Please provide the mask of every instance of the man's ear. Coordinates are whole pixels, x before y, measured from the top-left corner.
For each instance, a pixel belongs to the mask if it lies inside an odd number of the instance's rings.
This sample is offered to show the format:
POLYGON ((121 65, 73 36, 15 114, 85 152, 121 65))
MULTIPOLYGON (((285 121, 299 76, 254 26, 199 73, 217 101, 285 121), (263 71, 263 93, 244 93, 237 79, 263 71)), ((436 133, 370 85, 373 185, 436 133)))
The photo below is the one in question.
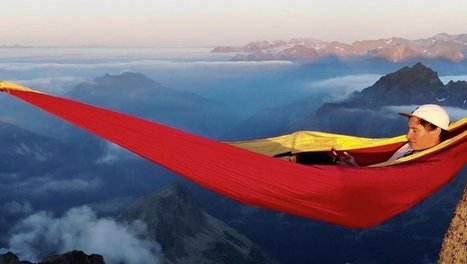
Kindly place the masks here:
POLYGON ((433 130, 429 132, 431 133, 431 134, 435 136, 440 136, 441 132, 441 128, 437 127, 433 130))

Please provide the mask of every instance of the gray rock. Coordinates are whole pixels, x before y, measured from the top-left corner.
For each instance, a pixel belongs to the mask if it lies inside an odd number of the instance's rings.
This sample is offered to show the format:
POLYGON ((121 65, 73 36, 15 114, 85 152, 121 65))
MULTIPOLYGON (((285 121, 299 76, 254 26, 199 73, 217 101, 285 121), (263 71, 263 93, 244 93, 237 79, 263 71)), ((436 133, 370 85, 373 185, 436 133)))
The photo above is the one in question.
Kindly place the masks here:
POLYGON ((7 252, 6 254, 0 255, 0 264, 32 264, 31 262, 27 261, 20 261, 16 255, 11 252, 7 252))
POLYGON ((50 256, 38 263, 39 264, 105 264, 105 262, 103 256, 95 254, 88 255, 81 251, 74 250, 63 254, 59 255, 50 256))
POLYGON ((119 217, 119 221, 130 222, 141 220, 147 224, 147 231, 143 238, 156 241, 160 244, 167 263, 278 263, 262 249, 246 237, 231 227, 203 211, 195 200, 178 184, 172 184, 158 192, 150 194, 140 199, 130 206, 126 212, 119 217))

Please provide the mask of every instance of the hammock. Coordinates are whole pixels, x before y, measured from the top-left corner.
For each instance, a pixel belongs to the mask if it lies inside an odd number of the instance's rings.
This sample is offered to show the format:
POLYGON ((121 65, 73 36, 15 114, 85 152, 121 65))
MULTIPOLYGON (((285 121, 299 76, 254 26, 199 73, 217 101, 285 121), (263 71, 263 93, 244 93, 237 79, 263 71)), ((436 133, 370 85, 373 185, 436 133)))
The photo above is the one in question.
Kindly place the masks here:
POLYGON ((391 163, 380 163, 370 167, 357 167, 330 165, 302 165, 271 157, 283 153, 300 153, 308 151, 330 151, 331 146, 341 150, 346 149, 362 163, 383 159, 405 142, 403 136, 386 139, 370 139, 315 132, 302 132, 275 138, 252 141, 225 143, 195 135, 143 119, 43 93, 10 82, 0 82, 0 90, 8 93, 121 146, 207 188, 244 203, 335 224, 356 228, 367 228, 378 224, 410 208, 436 191, 449 182, 464 166, 467 159, 467 148, 466 137, 467 117, 450 126, 450 138, 433 148, 391 163))

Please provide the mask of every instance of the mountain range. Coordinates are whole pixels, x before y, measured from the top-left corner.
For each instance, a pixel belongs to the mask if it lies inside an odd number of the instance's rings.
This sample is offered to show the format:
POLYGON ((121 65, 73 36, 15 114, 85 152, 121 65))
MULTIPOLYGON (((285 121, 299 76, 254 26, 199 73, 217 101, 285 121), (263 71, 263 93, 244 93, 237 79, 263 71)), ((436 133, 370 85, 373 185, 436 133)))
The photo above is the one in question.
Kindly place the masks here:
MULTIPOLYGON (((367 230, 353 230, 247 206, 225 198, 199 187, 190 187, 188 191, 173 184, 153 194, 156 179, 163 178, 162 172, 151 170, 154 165, 118 159, 109 163, 96 163, 96 159, 103 151, 101 147, 82 147, 83 142, 92 142, 96 145, 103 145, 99 140, 83 140, 84 134, 66 142, 33 133, 6 123, 0 123, 1 165, 0 202, 5 205, 10 199, 21 201, 46 199, 44 205, 53 207, 67 202, 66 206, 101 201, 105 198, 128 196, 133 199, 143 192, 149 194, 137 200, 120 213, 119 221, 128 222, 139 220, 146 222, 148 228, 143 238, 159 243, 167 263, 185 263, 194 258, 203 263, 274 263, 276 258, 285 263, 308 263, 312 261, 319 263, 429 263, 435 259, 452 212, 466 181, 467 174, 465 170, 448 186, 418 206, 380 226, 367 230), (81 192, 68 191, 62 194, 56 188, 70 178, 82 180, 86 183, 98 178, 95 188, 81 192), (47 174, 46 183, 54 183, 46 193, 33 194, 43 183, 34 179, 47 174), (390 246, 391 254, 386 252, 390 246)), ((339 102, 326 103, 319 98, 308 97, 286 106, 266 109, 249 118, 234 130, 253 134, 255 127, 261 129, 258 134, 298 129, 329 130, 335 132, 373 136, 389 136, 406 130, 406 120, 385 109, 390 106, 434 102, 444 105, 465 109, 467 82, 453 82, 443 85, 436 72, 422 64, 416 64, 385 75, 372 85, 339 102)), ((208 128, 210 120, 203 120, 203 114, 212 111, 220 111, 221 106, 196 94, 181 92, 165 87, 139 73, 124 73, 119 75, 106 75, 76 86, 69 95, 79 100, 160 120, 183 126, 183 122, 194 118, 193 125, 196 131, 198 121, 208 128)), ((5 238, 14 219, 6 216, 0 206, 0 234, 5 238)), ((42 208, 35 204, 31 201, 33 208, 42 208)))
POLYGON ((450 35, 445 33, 441 33, 425 39, 410 40, 398 37, 394 37, 383 39, 354 41, 352 44, 348 44, 336 41, 324 41, 312 38, 291 39, 287 41, 282 40, 268 41, 264 40, 251 42, 241 47, 229 46, 218 46, 210 52, 217 53, 235 53, 231 60, 236 61, 248 61, 287 60, 299 62, 308 62, 329 57, 336 57, 341 59, 358 58, 379 58, 397 63, 409 60, 436 59, 445 59, 456 63, 465 62, 467 55, 467 34, 450 35))

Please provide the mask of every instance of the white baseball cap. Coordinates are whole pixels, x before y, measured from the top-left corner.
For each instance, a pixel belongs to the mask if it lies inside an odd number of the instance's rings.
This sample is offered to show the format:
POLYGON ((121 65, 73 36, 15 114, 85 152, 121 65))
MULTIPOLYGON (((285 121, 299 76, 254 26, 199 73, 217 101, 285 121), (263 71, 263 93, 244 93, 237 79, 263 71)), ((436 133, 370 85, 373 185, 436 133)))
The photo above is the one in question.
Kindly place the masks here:
POLYGON ((429 122, 434 125, 444 130, 447 130, 450 122, 449 116, 446 110, 440 106, 435 104, 427 104, 417 107, 411 114, 405 113, 398 113, 404 116, 410 117, 414 116, 429 122))

